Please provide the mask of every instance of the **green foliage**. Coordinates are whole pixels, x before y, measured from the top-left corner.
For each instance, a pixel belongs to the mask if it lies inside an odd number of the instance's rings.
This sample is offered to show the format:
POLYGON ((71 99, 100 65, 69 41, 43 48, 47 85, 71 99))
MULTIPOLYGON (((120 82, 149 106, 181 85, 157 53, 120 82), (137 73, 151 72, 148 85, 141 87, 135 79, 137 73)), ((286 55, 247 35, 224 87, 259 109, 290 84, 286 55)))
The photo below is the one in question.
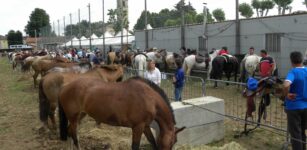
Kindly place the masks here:
POLYGON ((259 17, 259 11, 261 8, 261 2, 258 0, 252 0, 252 6, 255 10, 256 8, 257 17, 259 17))
POLYGON ((223 10, 219 8, 217 9, 215 9, 212 13, 215 19, 219 22, 226 20, 225 19, 225 14, 223 10))
POLYGON ((243 3, 239 5, 239 11, 241 15, 242 16, 246 18, 248 18, 252 17, 254 13, 251 6, 250 5, 246 3, 243 3))
POLYGON ((293 1, 294 0, 273 0, 278 7, 278 14, 281 15, 281 14, 284 15, 286 10, 288 9, 290 5, 293 1))
POLYGON ((128 18, 123 18, 123 20, 121 20, 121 16, 127 16, 127 13, 129 12, 125 11, 122 12, 118 9, 109 9, 108 11, 109 19, 107 23, 110 25, 112 25, 114 30, 116 33, 121 31, 121 21, 122 23, 123 28, 129 28, 129 25, 128 18))
POLYGON ((252 6, 255 10, 256 8, 257 17, 258 17, 262 16, 260 17, 267 16, 269 11, 269 10, 273 9, 275 5, 273 1, 271 0, 260 0, 262 1, 257 0, 253 0, 252 2, 252 6))
POLYGON ((269 0, 265 0, 261 2, 261 8, 262 12, 261 10, 261 16, 265 15, 266 17, 268 14, 269 10, 273 9, 275 5, 273 1, 269 0), (265 10, 266 12, 264 15, 265 10))
POLYGON ((26 26, 24 31, 31 37, 35 37, 35 29, 37 33, 38 38, 41 34, 41 28, 49 26, 49 28, 45 28, 50 30, 46 31, 44 32, 48 33, 52 32, 51 31, 49 20, 49 16, 46 12, 45 10, 39 8, 35 8, 34 12, 33 10, 29 18, 29 20, 26 26))
MULTIPOLYGON (((202 12, 201 14, 197 14, 197 13, 191 4, 191 3, 186 4, 185 2, 180 0, 174 7, 175 8, 171 10, 167 9, 163 9, 158 13, 153 13, 147 12, 148 22, 153 28, 157 28, 169 26, 176 26, 181 25, 182 10, 184 11, 185 23, 187 24, 202 23, 204 18, 202 12)), ((135 30, 144 30, 145 26, 145 12, 142 12, 141 16, 138 18, 137 22, 134 27, 135 30)), ((212 16, 208 10, 208 19, 207 17, 209 23, 213 22, 212 16)))
MULTIPOLYGON (((81 36, 90 37, 91 35, 90 36, 89 26, 89 22, 85 20, 82 20, 80 23, 71 25, 67 25, 65 29, 65 36, 70 37, 72 32, 72 37, 76 37, 80 38, 81 36), (80 29, 80 34, 79 31, 79 27, 80 29)), ((91 33, 93 34, 93 33, 97 35, 99 38, 103 33, 103 23, 101 22, 95 22, 90 24, 92 29, 91 33)))
POLYGON ((23 44, 23 40, 22 33, 20 31, 16 31, 16 33, 14 30, 10 30, 6 36, 7 36, 8 44, 9 45, 14 45, 23 44))
POLYGON ((175 26, 179 24, 180 24, 180 20, 178 21, 179 20, 168 19, 165 23, 164 27, 165 26, 175 26))

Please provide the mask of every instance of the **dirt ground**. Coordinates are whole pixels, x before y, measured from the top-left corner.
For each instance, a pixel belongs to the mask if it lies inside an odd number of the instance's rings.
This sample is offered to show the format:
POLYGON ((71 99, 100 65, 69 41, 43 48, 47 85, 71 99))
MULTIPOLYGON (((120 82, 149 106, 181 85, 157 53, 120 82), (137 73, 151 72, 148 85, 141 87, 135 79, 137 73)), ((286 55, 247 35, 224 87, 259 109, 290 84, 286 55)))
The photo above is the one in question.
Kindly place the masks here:
MULTIPOLYGON (((59 141, 58 134, 43 132, 45 131, 40 130, 41 124, 38 117, 38 98, 37 89, 33 88, 32 78, 30 74, 23 74, 18 71, 13 71, 6 58, 0 57, 0 145, 0 149, 7 150, 25 150, 32 149, 55 150, 66 149, 69 143, 59 141)), ((98 149, 106 149, 123 150, 130 149, 131 137, 131 131, 126 128, 112 127, 104 125, 97 127, 92 119, 87 117, 83 121, 79 129, 80 142, 83 149, 93 150, 98 149)), ((265 130, 260 129, 248 136, 244 136, 240 138, 234 138, 234 135, 238 133, 239 129, 238 123, 227 120, 225 122, 225 132, 226 136, 223 140, 214 142, 208 146, 196 147, 191 147, 187 146, 179 148, 181 149, 194 149, 198 150, 209 149, 272 149, 280 149, 284 141, 284 137, 273 134, 265 130), (214 146, 220 146, 223 148, 218 148, 214 146)), ((141 149, 151 149, 144 137, 143 139, 141 149)))

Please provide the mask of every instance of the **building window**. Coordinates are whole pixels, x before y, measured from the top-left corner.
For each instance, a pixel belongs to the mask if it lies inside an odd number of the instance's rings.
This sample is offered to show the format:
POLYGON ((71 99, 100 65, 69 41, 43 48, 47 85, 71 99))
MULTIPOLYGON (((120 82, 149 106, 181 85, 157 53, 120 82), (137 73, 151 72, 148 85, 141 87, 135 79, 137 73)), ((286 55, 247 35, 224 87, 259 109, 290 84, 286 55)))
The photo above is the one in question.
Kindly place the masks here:
POLYGON ((281 38, 283 35, 283 33, 267 33, 269 34, 265 34, 265 47, 267 51, 272 52, 280 52, 281 50, 281 38))

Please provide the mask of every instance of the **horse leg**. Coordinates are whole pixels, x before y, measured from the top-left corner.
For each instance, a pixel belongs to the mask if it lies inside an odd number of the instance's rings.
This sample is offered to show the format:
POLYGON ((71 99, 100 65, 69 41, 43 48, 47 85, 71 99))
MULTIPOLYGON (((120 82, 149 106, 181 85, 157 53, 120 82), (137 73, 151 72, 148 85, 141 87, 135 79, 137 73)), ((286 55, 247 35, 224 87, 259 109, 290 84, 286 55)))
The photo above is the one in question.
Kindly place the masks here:
POLYGON ((39 72, 38 74, 38 70, 37 72, 36 70, 33 76, 34 84, 34 88, 36 88, 37 84, 37 80, 36 80, 38 76, 39 72))
POLYGON ((77 135, 77 119, 79 117, 75 117, 76 119, 74 119, 70 120, 70 124, 68 128, 68 132, 72 139, 74 144, 77 148, 78 149, 80 149, 80 146, 77 135))
POLYGON ((50 112, 49 117, 52 123, 52 129, 56 131, 56 127, 55 114, 56 105, 51 105, 50 110, 50 112))
POLYGON ((158 149, 155 139, 149 126, 146 126, 144 130, 144 133, 147 139, 151 144, 153 147, 153 149, 158 149))
MULTIPOLYGON (((232 75, 228 74, 228 76, 226 73, 227 77, 227 81, 230 81, 230 76, 232 75)), ((229 86, 229 83, 226 83, 227 86, 229 86)))
POLYGON ((144 125, 139 125, 137 126, 132 128, 133 135, 132 138, 132 150, 139 150, 141 137, 142 134, 144 129, 144 125))

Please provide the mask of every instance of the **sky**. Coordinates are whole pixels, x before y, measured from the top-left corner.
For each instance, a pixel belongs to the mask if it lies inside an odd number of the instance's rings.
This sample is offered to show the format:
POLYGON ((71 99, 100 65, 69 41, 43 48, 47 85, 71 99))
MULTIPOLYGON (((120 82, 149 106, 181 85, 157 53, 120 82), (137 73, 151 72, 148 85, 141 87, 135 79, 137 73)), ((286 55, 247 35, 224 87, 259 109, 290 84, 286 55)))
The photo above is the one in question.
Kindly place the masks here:
MULTIPOLYGON (((72 23, 74 24, 78 22, 78 9, 80 9, 81 19, 88 19, 88 8, 87 6, 90 2, 91 8, 91 21, 102 21, 102 0, 7 0, 5 1, 1 1, 0 18, 1 22, 0 27, 0 35, 6 35, 9 30, 18 30, 22 31, 25 37, 24 29, 29 19, 30 14, 35 8, 39 8, 43 9, 48 13, 50 17, 50 21, 51 25, 55 24, 55 28, 57 29, 57 24, 59 19, 60 26, 63 26, 65 15, 65 21, 66 25, 69 24, 69 14, 73 15, 72 16, 72 23)), ((200 14, 203 10, 203 3, 206 2, 208 7, 211 11, 217 8, 222 8, 225 12, 227 20, 235 18, 235 0, 185 0, 186 2, 190 1, 192 5, 196 10, 200 14)), ((144 0, 129 0, 129 15, 130 29, 132 29, 144 8, 144 0)), ((147 0, 147 7, 150 12, 158 12, 162 9, 167 8, 172 9, 179 0, 147 0)), ((105 21, 108 21, 107 10, 116 8, 116 0, 105 0, 105 21)), ((293 11, 302 10, 307 10, 307 8, 302 4, 303 0, 293 0, 294 2, 290 5, 293 7, 293 11)), ((275 5, 275 8, 269 12, 269 15, 277 15, 277 9, 275 5)), ((241 3, 245 2, 250 4, 251 0, 239 0, 241 3)), ((60 32, 62 33, 63 29, 62 27, 60 32)))

